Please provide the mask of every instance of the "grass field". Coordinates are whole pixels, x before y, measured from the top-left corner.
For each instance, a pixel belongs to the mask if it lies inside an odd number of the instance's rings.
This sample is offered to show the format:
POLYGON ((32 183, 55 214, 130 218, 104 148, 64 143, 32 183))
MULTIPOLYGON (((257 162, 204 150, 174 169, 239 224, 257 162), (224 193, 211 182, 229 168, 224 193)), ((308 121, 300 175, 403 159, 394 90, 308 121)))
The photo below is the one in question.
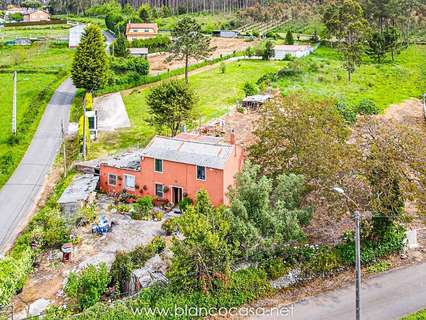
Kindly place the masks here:
POLYGON ((48 43, 39 43, 29 47, 7 47, 0 49, 0 68, 4 69, 6 68, 10 69, 16 68, 21 70, 26 69, 39 72, 54 71, 61 69, 65 70, 70 69, 72 62, 74 51, 66 47, 62 48, 49 47, 48 43))
POLYGON ((418 311, 417 313, 413 314, 410 315, 402 318, 401 320, 426 320, 426 309, 424 310, 418 311))
POLYGON ((71 64, 73 52, 67 48, 50 48, 46 46, 34 46, 30 48, 20 48, 16 47, 0 49, 0 132, 0 187, 5 183, 25 153, 40 120, 46 105, 55 88, 60 84, 71 64), (11 140, 12 105, 13 87, 13 80, 12 73, 13 69, 18 69, 17 94, 17 121, 18 139, 11 140))
POLYGON ((48 26, 14 27, 10 27, 2 28, 0 32, 0 41, 4 41, 13 40, 17 38, 38 38, 61 39, 67 39, 70 26, 68 25, 50 25, 48 26))
POLYGON ((283 93, 298 92, 309 95, 325 98, 331 97, 349 104, 356 104, 363 99, 371 99, 383 110, 391 104, 400 102, 410 97, 417 97, 426 91, 426 56, 426 46, 411 46, 396 57, 395 62, 388 61, 384 64, 367 63, 358 68, 353 75, 352 83, 348 82, 346 73, 342 66, 342 62, 337 52, 333 49, 321 47, 312 55, 303 60, 302 68, 303 72, 298 76, 286 78, 279 81, 278 85, 283 93))
MULTIPOLYGON (((259 61, 241 61, 227 64, 225 74, 221 73, 218 65, 209 70, 190 76, 190 84, 198 96, 199 100, 196 110, 199 119, 204 123, 212 119, 217 118, 223 115, 239 100, 244 96, 242 89, 245 82, 250 79, 256 79, 265 73, 278 71, 286 63, 279 61, 271 62, 259 61)), ((136 90, 128 95, 124 96, 124 100, 130 120, 132 124, 132 129, 120 131, 119 133, 106 135, 93 145, 90 157, 94 158, 100 155, 136 146, 144 146, 155 133, 155 129, 146 121, 149 117, 148 108, 146 104, 146 97, 149 93, 149 89, 145 89, 140 91, 136 90)))
MULTIPOLYGON (((201 26, 203 31, 211 33, 212 31, 221 29, 227 27, 231 21, 237 21, 235 14, 226 14, 222 13, 213 15, 200 13, 201 14, 188 14, 187 16, 193 17, 201 26)), ((174 16, 166 18, 162 18, 156 19, 156 23, 158 24, 160 29, 165 30, 173 30, 178 20, 182 19, 186 15, 181 15, 179 16, 174 16)))

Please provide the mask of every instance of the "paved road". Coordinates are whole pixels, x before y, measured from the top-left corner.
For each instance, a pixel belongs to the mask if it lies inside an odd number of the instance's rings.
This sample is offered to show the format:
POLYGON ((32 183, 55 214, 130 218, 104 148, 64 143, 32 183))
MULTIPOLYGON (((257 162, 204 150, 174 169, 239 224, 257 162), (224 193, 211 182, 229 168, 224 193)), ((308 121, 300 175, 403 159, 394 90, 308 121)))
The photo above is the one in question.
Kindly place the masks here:
MULTIPOLYGON (((399 319, 403 316, 414 312, 420 309, 426 308, 426 263, 421 264, 389 272, 384 274, 367 280, 363 283, 361 293, 362 305, 362 320, 386 320, 399 319)), ((341 289, 304 300, 297 303, 285 310, 283 305, 281 316, 278 316, 278 309, 272 310, 272 314, 253 317, 251 319, 263 319, 324 320, 342 320, 355 319, 355 303, 354 286, 341 289), (286 316, 286 311, 290 314, 286 316)))
POLYGON ((40 122, 39 126, 27 151, 18 167, 7 183, 0 191, 0 255, 6 252, 27 220, 35 205, 42 191, 42 187, 52 164, 61 145, 61 120, 68 124, 70 106, 76 91, 76 89, 69 78, 61 84, 52 97, 40 122))

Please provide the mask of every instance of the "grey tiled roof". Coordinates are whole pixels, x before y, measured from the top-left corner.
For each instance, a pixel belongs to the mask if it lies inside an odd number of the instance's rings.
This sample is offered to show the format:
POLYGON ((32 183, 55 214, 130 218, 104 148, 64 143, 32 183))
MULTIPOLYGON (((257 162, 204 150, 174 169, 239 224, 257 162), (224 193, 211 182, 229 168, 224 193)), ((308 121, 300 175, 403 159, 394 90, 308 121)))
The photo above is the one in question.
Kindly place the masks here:
POLYGON ((86 174, 75 178, 70 185, 66 188, 61 196, 58 200, 58 204, 71 203, 81 201, 86 201, 89 196, 91 192, 95 191, 97 184, 99 180, 99 176, 95 176, 91 174, 86 174))
POLYGON ((134 151, 136 152, 125 153, 103 161, 101 163, 111 167, 126 169, 140 170, 140 164, 142 153, 141 151, 134 151))
POLYGON ((232 154, 234 146, 230 144, 216 142, 196 141, 190 141, 177 138, 171 138, 156 136, 142 152, 142 156, 176 162, 196 165, 219 169, 224 169, 227 161, 232 154))

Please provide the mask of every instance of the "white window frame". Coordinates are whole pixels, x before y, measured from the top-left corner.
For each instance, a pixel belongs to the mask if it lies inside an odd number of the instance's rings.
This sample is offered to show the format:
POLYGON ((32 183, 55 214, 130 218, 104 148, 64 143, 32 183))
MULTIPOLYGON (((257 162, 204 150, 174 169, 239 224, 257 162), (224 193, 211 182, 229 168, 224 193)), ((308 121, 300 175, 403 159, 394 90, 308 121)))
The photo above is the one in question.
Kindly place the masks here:
POLYGON ((159 183, 155 183, 154 188, 155 192, 155 196, 161 199, 165 198, 164 197, 164 186, 165 188, 164 184, 159 183), (161 186, 162 188, 161 195, 160 197, 157 193, 157 186, 161 186))
POLYGON ((117 186, 117 184, 118 176, 116 174, 112 174, 110 172, 108 175, 108 185, 113 186, 117 186), (111 184, 110 181, 110 177, 111 177, 114 176, 115 178, 115 184, 111 184))
POLYGON ((154 158, 154 172, 161 173, 165 172, 164 171, 164 163, 162 159, 158 159, 154 158), (161 167, 162 171, 157 171, 156 168, 156 163, 157 161, 161 161, 161 167))
POLYGON ((200 166, 196 165, 196 179, 199 181, 206 181, 207 177, 207 167, 203 166, 200 166), (199 179, 198 174, 198 170, 199 166, 200 168, 204 168, 204 179, 199 179))
POLYGON ((124 176, 124 184, 125 188, 131 190, 135 190, 136 182, 136 177, 134 175, 126 174, 124 176), (133 178, 134 184, 132 187, 127 185, 127 178, 129 177, 133 178))

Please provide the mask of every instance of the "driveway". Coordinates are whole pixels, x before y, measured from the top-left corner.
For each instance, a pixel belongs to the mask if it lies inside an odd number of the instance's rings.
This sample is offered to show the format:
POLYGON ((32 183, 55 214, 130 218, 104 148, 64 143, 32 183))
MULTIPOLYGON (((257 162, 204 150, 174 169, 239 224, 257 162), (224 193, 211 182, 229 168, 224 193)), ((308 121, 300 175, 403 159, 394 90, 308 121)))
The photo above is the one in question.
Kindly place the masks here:
MULTIPOLYGON (((388 272, 378 276, 369 279, 362 283, 361 300, 361 318, 364 320, 386 320, 399 319, 403 316, 414 312, 420 309, 426 308, 426 263, 420 264, 388 272)), ((251 319, 266 319, 321 320, 326 320, 330 319, 337 320, 355 319, 355 291, 353 286, 323 294, 300 301, 293 305, 287 306, 277 306, 277 308, 271 309, 259 316, 251 317, 251 319)))
POLYGON ((70 106, 76 93, 76 89, 72 83, 71 79, 68 79, 61 84, 52 97, 39 124, 38 128, 28 149, 21 162, 9 180, 0 191, 0 255, 4 254, 9 249, 19 232, 26 223, 36 205, 43 188, 48 173, 60 147, 62 142, 61 133, 61 121, 63 120, 66 128, 68 123, 69 117, 70 106))

